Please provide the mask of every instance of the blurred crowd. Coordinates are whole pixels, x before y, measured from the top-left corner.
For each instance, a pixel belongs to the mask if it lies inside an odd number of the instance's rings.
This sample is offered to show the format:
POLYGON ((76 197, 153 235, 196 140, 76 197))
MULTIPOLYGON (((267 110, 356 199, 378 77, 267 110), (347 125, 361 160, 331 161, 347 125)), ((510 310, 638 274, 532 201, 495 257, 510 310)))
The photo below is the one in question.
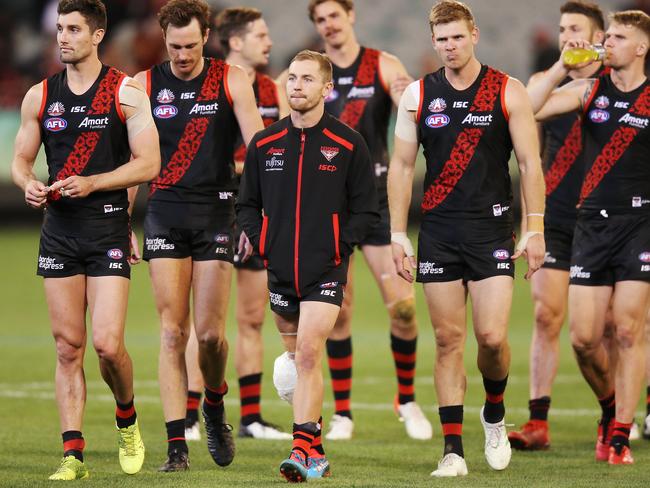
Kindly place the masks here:
MULTIPOLYGON (((56 41, 56 10, 59 0, 0 0, 0 102, 0 110, 15 110, 30 86, 61 69, 56 41)), ((100 47, 100 56, 104 63, 117 67, 127 73, 132 74, 162 61, 166 55, 156 15, 166 0, 104 0, 108 14, 108 27, 106 36, 100 47)), ((550 18, 548 23, 538 25, 531 33, 531 73, 547 68, 558 59, 557 34, 554 22, 550 18)), ((430 72, 440 66, 428 49, 427 54, 422 57, 420 68, 416 74, 430 72)), ((650 14, 650 0, 632 0, 621 2, 621 9, 640 9, 650 14)), ((220 57, 219 43, 213 30, 206 46, 206 55, 220 57)), ((212 8, 212 16, 216 15, 222 7, 217 0, 208 0, 212 8)), ((307 42, 309 48, 319 49, 318 39, 307 42)))

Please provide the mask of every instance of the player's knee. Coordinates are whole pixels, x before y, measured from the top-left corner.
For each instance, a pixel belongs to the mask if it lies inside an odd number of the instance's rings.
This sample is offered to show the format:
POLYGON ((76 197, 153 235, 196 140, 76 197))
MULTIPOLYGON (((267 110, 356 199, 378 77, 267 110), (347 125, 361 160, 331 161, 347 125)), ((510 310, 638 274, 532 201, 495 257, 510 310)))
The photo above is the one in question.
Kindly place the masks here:
POLYGON ((442 329, 444 328, 437 328, 435 336, 437 351, 438 355, 445 355, 460 351, 464 348, 465 336, 464 331, 454 328, 442 329))
POLYGON ((63 365, 68 365, 83 361, 83 343, 74 344, 62 338, 56 338, 56 349, 58 362, 63 365))
POLYGON ((188 331, 175 327, 163 327, 161 330, 161 347, 165 350, 180 353, 184 353, 189 338, 188 331))
POLYGON ((226 338, 224 334, 217 331, 211 331, 197 334, 197 339, 200 350, 207 351, 220 351, 227 346, 226 338))
POLYGON ((317 367, 320 367, 320 356, 315 345, 303 342, 297 348, 295 356, 296 368, 299 372, 308 372, 313 370, 317 367))
POLYGON ((257 311, 253 312, 248 311, 237 315, 238 331, 241 334, 246 335, 250 334, 257 335, 261 334, 264 318, 264 311, 261 313, 257 311))
POLYGON ((638 344, 643 340, 643 328, 638 326, 633 320, 622 320, 616 324, 615 335, 618 347, 626 349, 638 344))
POLYGON ((501 350, 504 346, 506 342, 507 338, 506 333, 498 330, 487 330, 485 331, 481 331, 476 333, 476 337, 479 347, 485 350, 496 352, 501 350))
POLYGON ((389 315, 394 326, 403 330, 409 330, 415 327, 415 317, 416 313, 414 297, 410 297, 401 299, 390 305, 388 308, 389 315))
POLYGON ((571 345, 578 359, 590 357, 597 351, 600 341, 595 338, 593 334, 583 334, 574 330, 570 334, 571 345))
POLYGON ((563 318, 561 311, 544 303, 538 303, 535 307, 535 321, 537 330, 545 335, 558 335, 562 324, 563 318))
POLYGON ((94 339, 93 344, 95 350, 100 360, 105 363, 114 364, 118 362, 122 351, 122 344, 119 340, 112 338, 104 338, 94 339))

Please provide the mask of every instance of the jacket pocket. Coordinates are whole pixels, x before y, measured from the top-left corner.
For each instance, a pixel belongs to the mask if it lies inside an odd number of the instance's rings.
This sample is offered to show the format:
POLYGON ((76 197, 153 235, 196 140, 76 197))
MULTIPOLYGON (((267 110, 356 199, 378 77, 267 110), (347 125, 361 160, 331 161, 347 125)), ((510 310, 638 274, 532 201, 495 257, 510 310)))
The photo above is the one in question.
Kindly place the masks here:
POLYGON ((341 262, 340 250, 339 241, 339 217, 338 213, 332 213, 332 219, 333 233, 335 254, 334 259, 336 265, 338 266, 341 262))

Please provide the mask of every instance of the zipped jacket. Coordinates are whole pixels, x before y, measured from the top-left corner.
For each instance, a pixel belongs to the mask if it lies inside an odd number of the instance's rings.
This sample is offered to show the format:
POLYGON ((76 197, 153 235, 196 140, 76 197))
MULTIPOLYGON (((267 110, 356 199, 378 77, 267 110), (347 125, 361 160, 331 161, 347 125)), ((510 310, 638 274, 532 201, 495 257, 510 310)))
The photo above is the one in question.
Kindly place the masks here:
POLYGON ((360 134, 330 115, 325 114, 315 126, 304 129, 294 127, 289 116, 258 132, 249 144, 236 208, 238 222, 267 266, 269 282, 275 291, 295 294, 300 297, 308 293, 326 276, 332 281, 346 283, 347 261, 355 246, 379 219, 374 173, 368 148, 360 134))

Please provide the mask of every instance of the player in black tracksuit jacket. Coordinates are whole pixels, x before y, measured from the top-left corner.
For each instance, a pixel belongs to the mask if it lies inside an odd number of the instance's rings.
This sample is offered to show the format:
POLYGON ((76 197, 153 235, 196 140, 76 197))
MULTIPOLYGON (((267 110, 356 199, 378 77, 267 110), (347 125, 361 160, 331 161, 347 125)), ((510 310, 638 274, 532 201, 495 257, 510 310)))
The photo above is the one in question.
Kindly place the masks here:
POLYGON ((293 401, 293 447, 290 455, 280 466, 280 473, 291 482, 327 476, 330 468, 321 443, 322 377, 321 363, 325 350, 325 343, 340 312, 349 256, 355 246, 379 219, 374 173, 368 148, 361 135, 324 111, 324 100, 332 91, 332 68, 327 56, 304 50, 290 64, 286 87, 291 114, 255 135, 249 144, 236 209, 239 223, 267 266, 271 308, 276 314, 276 321, 290 353, 294 351, 297 377, 293 401))
MULTIPOLYGON (((315 288, 322 285, 345 284, 348 259, 354 247, 379 218, 372 166, 367 146, 361 135, 330 115, 324 114, 318 124, 311 128, 300 129, 293 126, 290 116, 278 121, 256 135, 249 144, 237 208, 237 219, 255 248, 266 262, 270 291, 274 293, 302 299, 308 298, 315 288)), ((272 309, 278 310, 277 296, 271 295, 272 309)))

